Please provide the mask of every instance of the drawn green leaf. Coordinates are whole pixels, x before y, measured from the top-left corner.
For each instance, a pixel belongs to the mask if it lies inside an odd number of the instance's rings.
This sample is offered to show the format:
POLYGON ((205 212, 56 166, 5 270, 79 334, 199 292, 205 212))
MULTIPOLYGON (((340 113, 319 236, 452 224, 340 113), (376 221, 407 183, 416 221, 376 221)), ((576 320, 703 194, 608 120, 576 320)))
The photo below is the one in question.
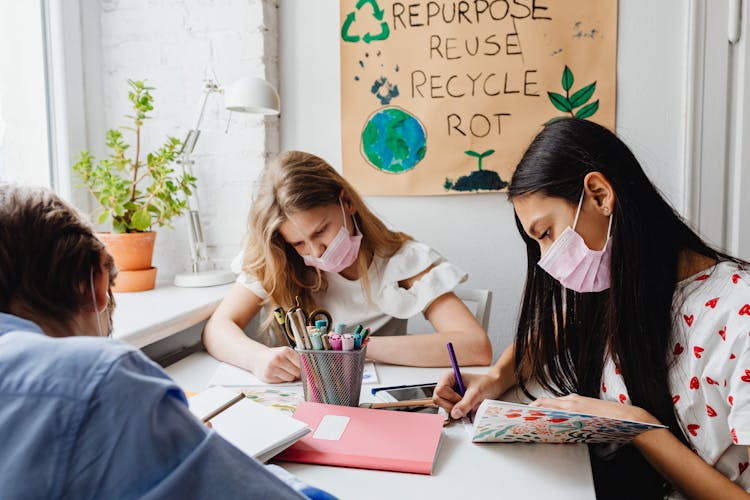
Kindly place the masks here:
POLYGON ((553 105, 559 110, 566 112, 571 112, 572 108, 569 101, 566 97, 554 92, 548 92, 548 96, 553 105))
POLYGON ((596 113, 599 107, 599 100, 597 100, 585 106, 576 112, 575 117, 580 119, 584 119, 589 117, 596 113))
POLYGON ((593 83, 584 87, 573 94, 570 99, 571 107, 576 108, 586 103, 590 99, 594 92, 596 87, 596 82, 593 83))
POLYGON ((488 150, 487 150, 480 155, 480 158, 484 158, 490 155, 494 154, 495 150, 494 149, 490 149, 488 150))
POLYGON ((563 89, 567 92, 572 86, 574 81, 574 77, 571 71, 567 65, 566 65, 563 72, 562 77, 562 85, 563 89))
POLYGON ((465 155, 466 154, 473 157, 478 158, 480 157, 480 154, 474 151, 468 150, 469 151, 465 151, 465 155))

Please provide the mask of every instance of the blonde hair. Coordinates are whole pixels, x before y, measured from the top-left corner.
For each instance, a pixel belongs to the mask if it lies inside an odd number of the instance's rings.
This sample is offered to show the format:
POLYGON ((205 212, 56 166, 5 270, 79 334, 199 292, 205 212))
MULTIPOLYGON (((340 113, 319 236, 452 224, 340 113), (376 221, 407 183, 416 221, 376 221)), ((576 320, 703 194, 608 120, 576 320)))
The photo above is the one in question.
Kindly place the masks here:
MULTIPOLYGON (((110 272, 110 285, 116 274, 114 263, 104 246, 95 236, 89 224, 82 219, 77 210, 45 188, 17 186, 9 183, 0 183, 0 312, 13 314, 38 323, 53 327, 55 331, 44 331, 49 335, 68 330, 80 309, 91 303, 90 280, 92 271, 98 274, 100 266, 110 272)), ((109 291, 109 308, 114 307, 114 299, 109 291)))
POLYGON ((361 197, 343 177, 324 160, 312 154, 298 151, 289 151, 279 155, 266 166, 258 181, 248 219, 248 238, 244 256, 243 271, 259 280, 272 303, 287 308, 293 305, 295 297, 299 296, 306 307, 312 307, 312 293, 326 289, 327 285, 324 275, 317 269, 305 265, 302 259, 292 246, 285 241, 278 231, 280 225, 292 214, 338 203, 340 198, 349 199, 355 211, 354 217, 363 237, 357 261, 357 267, 365 295, 370 299, 368 269, 373 256, 388 258, 398 251, 405 242, 413 239, 407 234, 390 230, 366 205, 361 197))

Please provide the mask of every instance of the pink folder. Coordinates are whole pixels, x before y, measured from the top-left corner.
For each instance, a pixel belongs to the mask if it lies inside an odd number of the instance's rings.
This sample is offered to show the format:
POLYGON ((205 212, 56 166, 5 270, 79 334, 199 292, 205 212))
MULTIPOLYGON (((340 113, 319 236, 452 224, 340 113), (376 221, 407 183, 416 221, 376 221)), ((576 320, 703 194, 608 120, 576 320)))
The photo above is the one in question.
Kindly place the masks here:
POLYGON ((277 460, 357 468, 374 469, 425 474, 431 474, 439 447, 444 419, 441 415, 349 407, 307 402, 301 402, 294 414, 295 419, 305 422, 313 431, 277 456, 277 460))

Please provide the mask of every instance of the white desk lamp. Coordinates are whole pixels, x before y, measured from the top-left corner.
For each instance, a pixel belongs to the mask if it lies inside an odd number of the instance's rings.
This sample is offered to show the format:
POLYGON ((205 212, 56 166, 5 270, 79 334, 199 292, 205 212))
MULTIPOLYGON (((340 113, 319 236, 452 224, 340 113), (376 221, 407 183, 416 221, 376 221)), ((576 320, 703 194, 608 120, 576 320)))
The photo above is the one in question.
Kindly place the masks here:
MULTIPOLYGON (((225 88, 221 87, 212 80, 207 80, 204 89, 204 93, 193 127, 188 133, 179 152, 177 161, 188 174, 193 175, 192 170, 194 162, 190 157, 200 135, 200 125, 209 96, 214 93, 223 93, 225 97, 225 108, 231 111, 268 115, 279 114, 279 97, 277 91, 265 80, 258 78, 244 78, 225 88)), ((174 285, 184 287, 203 287, 229 283, 235 279, 235 275, 229 270, 211 270, 198 209, 199 205, 196 190, 193 190, 193 194, 188 197, 189 219, 188 223, 192 268, 190 272, 179 273, 175 276, 174 285)))

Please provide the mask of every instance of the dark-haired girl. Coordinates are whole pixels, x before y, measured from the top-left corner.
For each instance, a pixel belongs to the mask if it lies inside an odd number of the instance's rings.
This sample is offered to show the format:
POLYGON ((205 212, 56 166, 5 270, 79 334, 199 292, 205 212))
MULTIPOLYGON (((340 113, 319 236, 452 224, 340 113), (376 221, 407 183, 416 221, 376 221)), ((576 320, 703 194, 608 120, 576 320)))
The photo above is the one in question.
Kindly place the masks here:
POLYGON ((700 498, 746 497, 750 487, 748 448, 750 444, 750 274, 742 262, 709 246, 679 217, 651 183, 627 146, 608 130, 587 120, 565 119, 550 124, 534 139, 514 172, 508 195, 514 206, 518 230, 527 247, 527 276, 515 341, 486 375, 465 375, 467 389, 463 400, 453 389, 455 381, 451 372, 441 377, 434 400, 458 419, 487 398, 495 399, 515 384, 530 396, 527 384, 533 382, 555 397, 535 399, 534 405, 665 425, 669 428, 643 433, 627 446, 592 448, 591 458, 598 498, 657 498, 672 494, 700 498))

